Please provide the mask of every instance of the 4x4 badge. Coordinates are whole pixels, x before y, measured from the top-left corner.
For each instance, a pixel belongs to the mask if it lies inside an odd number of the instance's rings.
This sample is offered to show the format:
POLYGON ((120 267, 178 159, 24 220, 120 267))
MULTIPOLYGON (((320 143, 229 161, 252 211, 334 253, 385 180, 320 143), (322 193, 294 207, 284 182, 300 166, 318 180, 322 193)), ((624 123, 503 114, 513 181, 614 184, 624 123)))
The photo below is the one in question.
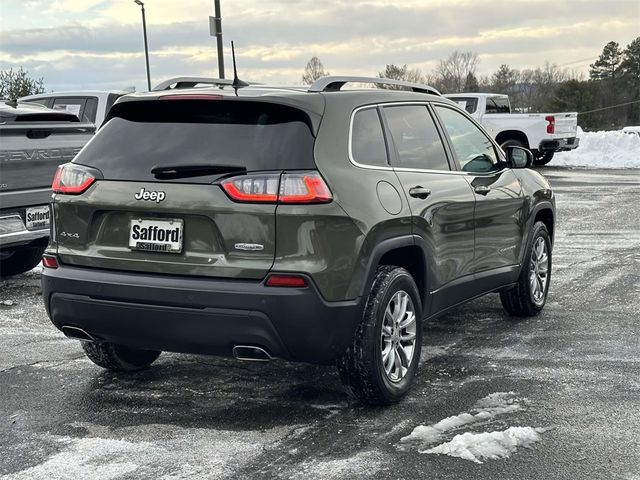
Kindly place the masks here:
POLYGON ((133 196, 137 200, 154 201, 158 203, 162 201, 167 197, 164 191, 146 191, 143 186, 138 193, 133 196))

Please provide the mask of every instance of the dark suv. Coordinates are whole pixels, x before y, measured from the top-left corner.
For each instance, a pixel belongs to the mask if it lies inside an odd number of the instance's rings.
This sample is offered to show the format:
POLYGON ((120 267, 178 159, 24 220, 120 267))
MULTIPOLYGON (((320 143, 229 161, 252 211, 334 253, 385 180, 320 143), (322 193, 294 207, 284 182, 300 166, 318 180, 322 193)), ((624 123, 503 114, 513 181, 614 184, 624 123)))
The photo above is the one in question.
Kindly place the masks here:
POLYGON ((187 88, 199 82, 176 78, 174 88, 123 97, 114 105, 100 131, 72 162, 60 167, 54 180, 53 233, 44 260, 43 293, 51 321, 69 337, 80 339, 89 358, 104 368, 129 371, 147 367, 164 351, 233 356, 246 360, 283 359, 337 365, 342 380, 362 402, 385 404, 399 400, 409 389, 419 364, 423 320, 486 293, 498 292, 508 313, 520 316, 536 315, 543 308, 550 282, 555 203, 548 181, 530 169, 531 153, 515 146, 504 153, 484 130, 456 105, 428 86, 378 79, 351 77, 324 77, 309 87, 231 86, 222 81, 211 88, 187 88), (340 90, 347 82, 369 82, 395 89, 340 90))

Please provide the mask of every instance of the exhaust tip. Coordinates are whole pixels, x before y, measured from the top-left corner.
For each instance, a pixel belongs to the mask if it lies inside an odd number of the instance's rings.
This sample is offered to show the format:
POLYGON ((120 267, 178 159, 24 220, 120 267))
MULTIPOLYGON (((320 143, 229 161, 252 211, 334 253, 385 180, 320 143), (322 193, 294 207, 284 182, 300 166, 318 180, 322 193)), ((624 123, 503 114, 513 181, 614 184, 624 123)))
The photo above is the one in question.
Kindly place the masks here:
POLYGON ((69 338, 83 341, 96 342, 95 338, 82 329, 77 327, 69 326, 61 326, 61 331, 69 338))
POLYGON ((249 361, 268 362, 274 358, 264 349, 258 346, 236 345, 232 350, 234 358, 245 361, 249 361))

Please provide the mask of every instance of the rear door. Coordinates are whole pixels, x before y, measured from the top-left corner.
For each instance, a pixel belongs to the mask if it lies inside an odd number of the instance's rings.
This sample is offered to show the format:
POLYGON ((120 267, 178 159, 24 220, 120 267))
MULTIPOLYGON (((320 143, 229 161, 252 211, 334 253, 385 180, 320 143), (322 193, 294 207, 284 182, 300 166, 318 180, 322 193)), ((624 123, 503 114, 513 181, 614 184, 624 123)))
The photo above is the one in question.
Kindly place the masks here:
POLYGON ((73 163, 92 168, 98 179, 87 191, 78 196, 57 194, 54 209, 59 255, 62 261, 71 264, 128 271, 253 279, 262 278, 273 265, 276 239, 275 201, 263 201, 267 191, 277 195, 278 181, 283 170, 314 170, 313 150, 314 140, 306 114, 300 110, 270 103, 224 99, 200 100, 191 99, 126 102, 114 106, 110 118, 73 163), (236 190, 248 198, 260 198, 256 203, 243 203, 232 200, 222 187, 220 182, 234 176, 236 190))
POLYGON ((463 289, 458 288, 464 277, 472 278, 473 269, 474 243, 473 218, 475 198, 464 176, 451 170, 444 144, 426 104, 405 105, 385 105, 382 109, 393 146, 392 164, 401 182, 411 209, 413 233, 421 237, 429 253, 427 258, 428 288, 433 302, 429 310, 433 313, 463 300, 465 294, 463 289))
POLYGON ((443 105, 438 105, 434 108, 446 132, 453 151, 465 178, 473 189, 476 198, 475 221, 475 266, 474 270, 478 273, 495 269, 512 267, 518 264, 526 220, 525 199, 520 181, 511 169, 507 168, 501 153, 487 135, 471 120, 456 109, 443 105))

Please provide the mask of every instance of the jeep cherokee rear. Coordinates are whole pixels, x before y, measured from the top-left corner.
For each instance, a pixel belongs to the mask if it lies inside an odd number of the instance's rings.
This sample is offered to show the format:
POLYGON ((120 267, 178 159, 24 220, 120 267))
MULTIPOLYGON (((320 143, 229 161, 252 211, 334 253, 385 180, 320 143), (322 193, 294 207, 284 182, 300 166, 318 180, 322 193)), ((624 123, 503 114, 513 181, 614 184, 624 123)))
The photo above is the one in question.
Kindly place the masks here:
MULTIPOLYGON (((387 404, 401 399, 414 379, 421 350, 422 320, 482 294, 499 291, 506 310, 517 315, 535 315, 543 308, 549 286, 555 202, 546 179, 531 170, 511 168, 531 165, 531 153, 515 147, 506 155, 464 112, 426 86, 402 84, 412 91, 371 90, 339 91, 352 77, 327 77, 317 82, 308 91, 253 86, 230 90, 226 87, 153 92, 125 97, 114 106, 103 128, 72 163, 61 166, 54 181, 53 235, 44 259, 43 294, 50 319, 68 336, 82 340, 86 354, 98 365, 117 370, 134 370, 148 366, 163 351, 225 355, 256 360, 275 358, 337 365, 343 382, 364 402, 387 404)), ((394 84, 389 79, 357 79, 394 84)))

